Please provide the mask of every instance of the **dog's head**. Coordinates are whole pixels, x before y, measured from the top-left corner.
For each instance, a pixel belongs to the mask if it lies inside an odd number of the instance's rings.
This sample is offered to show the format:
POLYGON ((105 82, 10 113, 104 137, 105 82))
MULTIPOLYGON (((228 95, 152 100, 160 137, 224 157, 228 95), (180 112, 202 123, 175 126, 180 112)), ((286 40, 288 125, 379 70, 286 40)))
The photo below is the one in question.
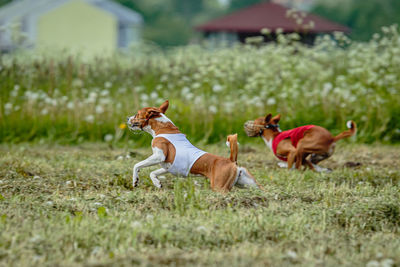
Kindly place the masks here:
POLYGON ((148 107, 140 109, 134 116, 128 117, 127 126, 132 130, 143 130, 144 127, 148 126, 151 120, 159 118, 167 111, 169 105, 169 101, 167 100, 159 107, 148 107))
POLYGON ((272 117, 272 114, 268 114, 267 116, 258 118, 253 121, 249 121, 245 123, 244 127, 246 132, 248 136, 252 137, 256 137, 262 135, 264 131, 276 132, 280 132, 279 126, 278 124, 280 120, 280 114, 276 115, 277 116, 272 117))

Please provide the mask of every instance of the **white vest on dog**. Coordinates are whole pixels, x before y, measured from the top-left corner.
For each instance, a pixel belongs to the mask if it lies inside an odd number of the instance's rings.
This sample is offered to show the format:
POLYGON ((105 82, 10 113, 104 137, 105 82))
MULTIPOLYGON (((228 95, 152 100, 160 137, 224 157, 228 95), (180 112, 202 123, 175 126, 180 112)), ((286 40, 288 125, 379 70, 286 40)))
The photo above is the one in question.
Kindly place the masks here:
POLYGON ((181 175, 186 177, 189 173, 191 168, 196 161, 203 155, 208 152, 205 152, 192 145, 187 139, 185 135, 180 133, 181 134, 162 134, 156 135, 153 139, 158 137, 162 137, 168 140, 175 147, 176 153, 174 161, 168 169, 168 173, 169 172, 175 175, 181 175))

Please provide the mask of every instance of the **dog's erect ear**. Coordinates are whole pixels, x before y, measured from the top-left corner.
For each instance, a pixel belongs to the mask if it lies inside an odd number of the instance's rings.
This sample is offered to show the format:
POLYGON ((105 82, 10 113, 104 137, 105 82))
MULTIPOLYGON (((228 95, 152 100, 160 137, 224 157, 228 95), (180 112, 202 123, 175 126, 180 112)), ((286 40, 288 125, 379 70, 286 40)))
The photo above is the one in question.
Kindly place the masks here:
POLYGON ((279 114, 275 116, 271 119, 272 124, 273 123, 274 124, 278 124, 280 120, 281 115, 279 114))
POLYGON ((167 110, 169 106, 169 102, 167 99, 159 108, 162 113, 163 113, 164 115, 167 110))
POLYGON ((146 119, 149 119, 155 116, 160 114, 160 112, 156 109, 153 108, 149 110, 146 112, 146 119))
POLYGON ((271 117, 272 119, 272 114, 268 114, 265 118, 265 123, 268 123, 266 124, 270 123, 271 117))

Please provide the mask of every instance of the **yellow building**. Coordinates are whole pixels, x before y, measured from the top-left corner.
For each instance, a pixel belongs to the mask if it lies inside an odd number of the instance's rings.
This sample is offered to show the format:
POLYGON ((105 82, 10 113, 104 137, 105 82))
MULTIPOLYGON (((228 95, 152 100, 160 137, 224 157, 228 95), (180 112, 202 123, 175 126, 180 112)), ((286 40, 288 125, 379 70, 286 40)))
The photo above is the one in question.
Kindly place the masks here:
POLYGON ((139 41, 141 38, 142 16, 136 12, 120 5, 110 0, 14 0, 14 1, 0 9, 0 50, 9 51, 19 46, 43 49, 66 49, 80 53, 99 54, 113 52, 119 48, 126 48, 130 43, 139 41))

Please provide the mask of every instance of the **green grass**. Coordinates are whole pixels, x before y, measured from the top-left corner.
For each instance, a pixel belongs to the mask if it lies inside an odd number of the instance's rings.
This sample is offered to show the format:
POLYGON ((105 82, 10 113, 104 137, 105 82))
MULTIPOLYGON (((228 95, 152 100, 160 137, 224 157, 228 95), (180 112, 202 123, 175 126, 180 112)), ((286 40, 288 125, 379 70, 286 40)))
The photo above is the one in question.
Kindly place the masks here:
MULTIPOLYGON (((339 144, 333 157, 320 165, 332 168, 334 172, 327 174, 292 171, 277 168, 275 160, 259 139, 257 145, 240 147, 239 164, 249 168, 267 191, 236 188, 227 195, 211 192, 207 179, 200 177, 179 178, 168 175, 162 181, 163 189, 155 188, 148 177, 151 167, 140 172, 140 184, 138 188, 131 188, 131 171, 134 164, 151 154, 149 147, 132 151, 129 147, 112 149, 103 143, 72 146, 19 144, 21 145, 0 145, 0 266, 72 266, 159 265, 282 266, 292 264, 303 266, 376 266, 377 262, 383 266, 400 266, 400 148, 396 146, 339 144), (361 162, 361 166, 354 168, 343 167, 350 162, 361 162)), ((207 151, 227 156, 228 149, 221 144, 206 147, 207 151)))

